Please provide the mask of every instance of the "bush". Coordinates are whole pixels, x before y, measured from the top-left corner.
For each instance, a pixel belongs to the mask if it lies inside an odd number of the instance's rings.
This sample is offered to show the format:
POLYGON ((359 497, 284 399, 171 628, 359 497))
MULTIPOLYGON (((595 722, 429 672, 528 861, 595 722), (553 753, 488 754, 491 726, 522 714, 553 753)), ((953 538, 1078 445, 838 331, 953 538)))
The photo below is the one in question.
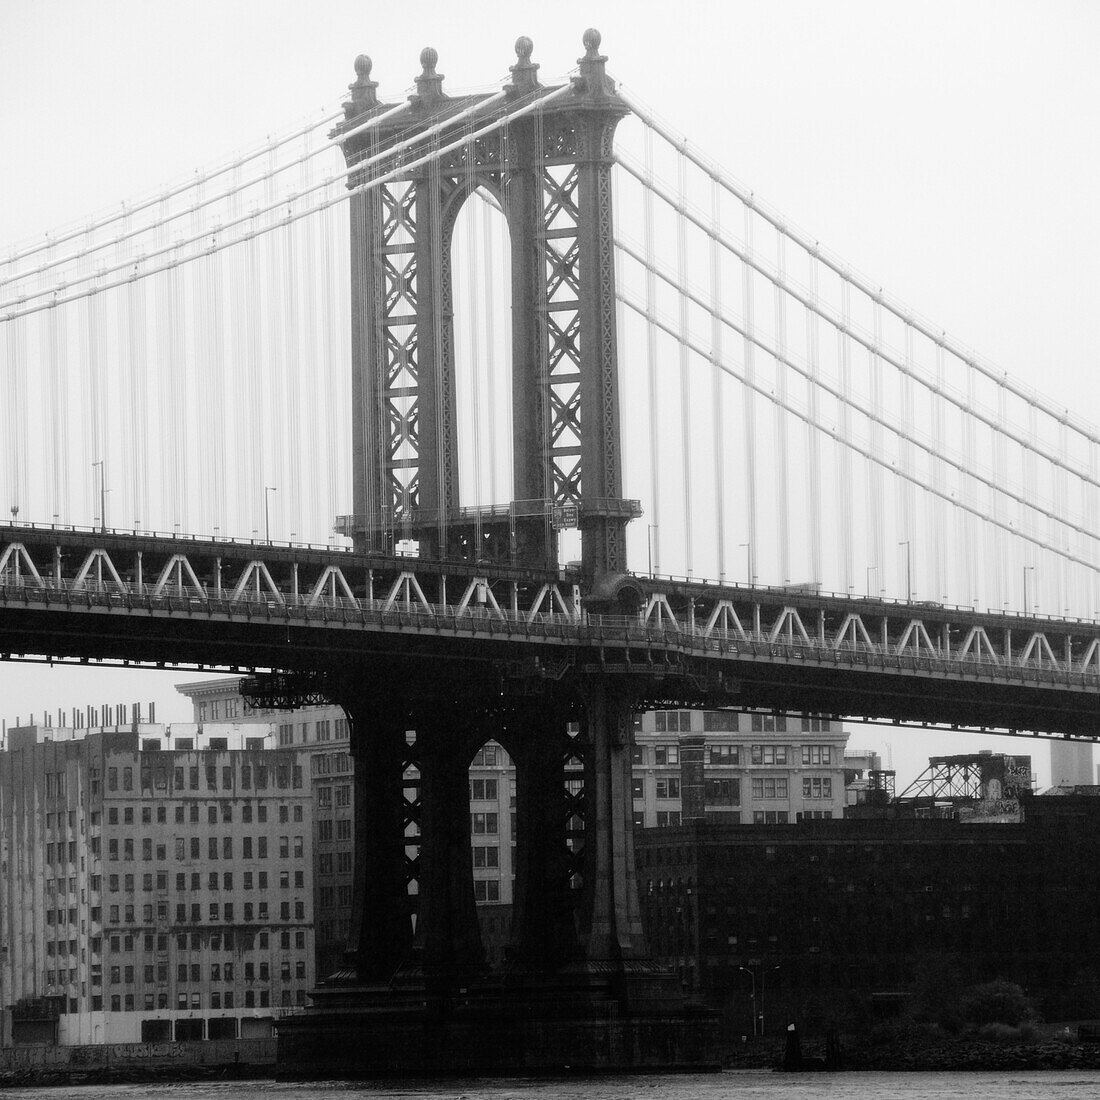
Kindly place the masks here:
POLYGON ((999 979, 970 989, 963 994, 961 1007, 963 1018, 969 1023, 979 1028, 993 1024, 1007 1025, 1011 1028, 1018 1028, 1021 1024, 1036 1020, 1036 1014, 1024 991, 1017 984, 999 979))
POLYGON ((979 1027, 978 1036, 982 1039, 1007 1045, 1034 1042, 1037 1034, 1034 1026, 1026 1022, 1016 1027, 1001 1023, 988 1023, 979 1027))

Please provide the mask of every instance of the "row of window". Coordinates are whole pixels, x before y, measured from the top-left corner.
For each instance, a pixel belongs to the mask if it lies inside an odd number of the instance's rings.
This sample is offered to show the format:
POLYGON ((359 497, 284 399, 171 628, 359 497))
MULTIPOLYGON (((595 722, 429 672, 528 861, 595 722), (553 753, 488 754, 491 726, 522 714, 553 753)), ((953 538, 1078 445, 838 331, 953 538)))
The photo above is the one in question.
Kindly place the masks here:
MULTIPOLYGON (((242 951, 269 950, 271 933, 262 930, 254 937, 252 933, 214 932, 175 932, 176 945, 179 951, 201 951, 205 942, 211 952, 225 951, 232 952, 238 945, 242 951)), ((143 944, 145 953, 167 953, 169 945, 168 933, 144 933, 143 944)), ((115 954, 123 950, 128 953, 135 951, 136 937, 132 934, 112 934, 107 939, 110 951, 115 954)), ((292 942, 295 948, 304 949, 306 945, 306 933, 301 930, 295 931, 283 930, 280 934, 280 947, 285 950, 290 949, 292 942)), ((90 938, 90 945, 93 956, 100 954, 103 940, 98 935, 90 938)))
POLYGON ((488 779, 474 779, 470 781, 470 800, 475 801, 496 801, 498 797, 498 779, 490 778, 488 779))
MULTIPOLYGON (((333 720, 328 719, 318 720, 314 723, 314 740, 318 742, 328 742, 334 740, 344 740, 348 738, 349 729, 346 717, 333 720)), ((295 744, 295 723, 278 723, 277 735, 280 746, 290 746, 295 744)), ((300 736, 297 743, 304 744, 309 743, 309 722, 302 721, 298 725, 300 736)), ((200 703, 200 716, 202 706, 200 703)))
MULTIPOLYGON (((755 732, 786 732, 800 727, 802 732, 830 732, 830 719, 817 716, 804 716, 798 717, 781 714, 770 714, 752 713, 750 717, 751 730, 755 732)), ((654 711, 654 727, 656 732, 692 732, 692 711, 654 711)), ((738 732, 739 713, 731 711, 705 711, 702 718, 704 732, 738 732)), ((636 723, 636 728, 640 728, 640 723, 636 723)))
MULTIPOLYGON (((223 859, 234 859, 234 838, 229 836, 207 838, 206 859, 212 860, 223 859)), ((174 842, 175 860, 202 859, 201 837, 175 837, 174 842)), ((247 836, 242 838, 242 858, 268 859, 268 836, 255 837, 247 836)), ((300 835, 290 837, 285 835, 278 838, 278 858, 302 858, 304 854, 304 837, 300 835)), ((122 861, 134 861, 134 839, 127 838, 122 841, 121 852, 122 861)), ((120 861, 120 847, 118 838, 109 838, 108 843, 108 861, 120 861)), ((154 860, 154 845, 151 838, 142 838, 142 861, 154 860)), ((164 861, 167 857, 165 844, 155 844, 156 861, 164 861)), ((47 851, 47 863, 52 862, 52 854, 47 851)), ((92 845, 93 854, 98 854, 98 845, 92 845)))
POLYGON ((352 897, 352 884, 340 884, 339 886, 323 885, 319 887, 319 906, 323 909, 331 909, 337 904, 342 907, 351 905, 352 897))
POLYGON ((240 706, 241 700, 237 698, 229 698, 222 700, 202 701, 197 704, 197 714, 198 722, 202 723, 208 720, 215 722, 224 719, 232 719, 240 716, 240 706))
MULTIPOLYGON (((228 892, 234 890, 234 876, 232 872, 209 871, 206 876, 206 888, 211 891, 223 890, 228 892)), ((202 876, 200 872, 192 872, 189 877, 184 871, 175 874, 175 889, 178 893, 199 891, 202 887, 202 876)), ((108 878, 108 891, 114 893, 122 890, 128 893, 134 892, 136 876, 132 874, 123 875, 111 874, 108 878)), ((169 880, 168 872, 158 872, 155 876, 151 873, 145 873, 142 877, 142 889, 150 892, 154 889, 167 892, 169 880)), ((292 881, 295 889, 304 889, 304 871, 281 870, 279 874, 279 888, 290 889, 292 881)), ((243 873, 243 889, 253 890, 254 872, 248 871, 243 873)), ((258 890, 268 890, 268 872, 261 870, 258 874, 258 890)), ((92 876, 92 890, 98 890, 100 886, 100 876, 92 876)))
MULTIPOLYGON (((334 831, 332 818, 317 821, 317 840, 323 842, 332 840, 334 831)), ((352 831, 350 818, 336 820, 335 835, 337 840, 351 840, 352 831)))
POLYGON ((350 873, 352 869, 352 851, 341 851, 333 853, 320 853, 318 861, 318 868, 319 874, 326 875, 334 873, 334 865, 336 873, 350 873))
MULTIPOLYGON (((340 807, 349 807, 351 803, 351 787, 345 784, 335 787, 335 806, 340 807)), ((317 805, 325 807, 333 805, 333 795, 334 789, 330 784, 317 787, 317 805)))
MULTIPOLYGON (((207 919, 210 923, 226 922, 233 923, 236 911, 234 902, 208 902, 207 919)), ((178 902, 175 909, 175 923, 202 923, 202 902, 186 903, 178 902)), ((130 923, 137 923, 135 904, 110 904, 108 908, 108 924, 130 923)), ((166 901, 155 904, 147 903, 142 906, 142 924, 151 924, 155 921, 162 923, 168 921, 169 905, 166 901)), ((261 901, 257 903, 243 902, 243 921, 248 922, 256 921, 265 922, 270 919, 268 901, 261 901)), ((283 901, 278 903, 279 920, 305 920, 305 901, 283 901)), ((100 921, 100 907, 92 906, 90 915, 93 922, 100 921)), ((46 925, 53 925, 54 910, 47 910, 46 915, 46 925)), ((76 924, 76 909, 69 909, 68 914, 70 924, 76 924)), ((57 910, 58 924, 64 924, 65 910, 57 910)))
MULTIPOLYGON (((271 1007, 271 995, 268 989, 254 990, 248 989, 243 994, 243 1007, 271 1007)), ((210 991, 209 996, 209 1007, 213 1009, 231 1009, 236 1007, 234 990, 223 991, 210 991)), ((182 1011, 202 1009, 203 994, 196 992, 181 992, 177 994, 177 1008, 182 1011)), ((136 1011, 134 994, 117 995, 110 995, 109 1003, 111 1012, 136 1011)), ((306 992, 301 987, 295 991, 285 988, 281 991, 280 1004, 285 1007, 293 1005, 303 1006, 306 1002, 306 992)), ((144 1011, 169 1008, 169 998, 167 992, 144 994, 144 1011)), ((91 999, 91 1011, 103 1011, 103 995, 93 995, 91 999)), ((78 1012, 76 998, 69 998, 69 1012, 78 1012)))
MULTIPOLYGON (((205 789, 209 791, 223 790, 234 791, 233 766, 224 764, 221 769, 221 788, 218 784, 218 766, 207 765, 202 769, 198 766, 175 766, 172 770, 173 790, 200 790, 200 770, 205 781, 205 789)), ((241 764, 240 769, 240 790, 267 790, 270 768, 266 765, 253 765, 241 764)), ((274 768, 274 785, 276 789, 301 789, 303 785, 303 771, 301 767, 289 764, 277 764, 274 768)), ((107 792, 130 792, 134 790, 134 768, 129 766, 107 768, 107 792)), ((163 766, 155 769, 142 767, 140 777, 142 790, 166 790, 168 786, 168 769, 163 766)), ((58 773, 63 779, 64 773, 58 773)))

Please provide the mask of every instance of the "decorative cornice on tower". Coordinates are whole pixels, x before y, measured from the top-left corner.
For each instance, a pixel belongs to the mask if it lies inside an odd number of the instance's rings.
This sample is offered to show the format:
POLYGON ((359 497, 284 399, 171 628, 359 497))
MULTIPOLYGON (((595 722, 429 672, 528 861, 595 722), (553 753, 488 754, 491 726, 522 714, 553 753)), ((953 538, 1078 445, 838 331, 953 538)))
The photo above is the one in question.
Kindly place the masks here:
POLYGON ((436 74, 435 67, 438 61, 438 53, 433 47, 426 47, 420 52, 419 60, 422 66, 422 72, 415 80, 417 92, 408 98, 413 105, 429 109, 437 103, 447 98, 442 90, 443 74, 436 74))
POLYGON ((528 36, 521 36, 516 40, 515 49, 518 60, 509 70, 512 75, 512 81, 507 90, 511 95, 519 95, 533 91, 539 86, 537 76, 538 64, 534 64, 530 61, 533 50, 533 42, 528 36))
POLYGON ((362 54, 356 57, 354 64, 357 79, 348 86, 352 98, 343 104, 345 119, 350 119, 379 105, 376 92, 377 82, 370 79, 372 60, 368 55, 362 54))
POLYGON ((600 32, 594 28, 589 28, 583 33, 582 40, 586 53, 583 58, 578 59, 580 76, 573 80, 574 89, 580 95, 600 99, 615 95, 615 86, 613 81, 607 76, 605 66, 608 57, 599 53, 599 48, 602 40, 600 32))

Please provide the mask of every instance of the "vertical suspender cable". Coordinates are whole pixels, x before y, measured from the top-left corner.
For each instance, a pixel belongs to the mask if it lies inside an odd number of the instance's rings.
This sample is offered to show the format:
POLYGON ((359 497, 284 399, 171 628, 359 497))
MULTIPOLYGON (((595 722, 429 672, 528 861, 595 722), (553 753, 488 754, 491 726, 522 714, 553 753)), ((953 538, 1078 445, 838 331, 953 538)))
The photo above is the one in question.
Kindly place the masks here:
MULTIPOLYGON (((947 524, 948 517, 942 496, 932 496, 928 503, 931 514, 927 542, 928 558, 933 568, 934 589, 930 597, 937 601, 946 601, 948 591, 946 574, 944 549, 948 541, 947 524)), ((938 453, 942 454, 945 442, 945 403, 941 395, 946 384, 944 348, 941 340, 935 347, 937 392, 932 395, 932 417, 934 442, 938 453)), ((940 492, 946 491, 946 481, 944 465, 938 455, 932 458, 932 484, 940 492)))
MULTIPOLYGON (((778 554, 781 582, 788 585, 792 580, 791 572, 789 480, 788 415, 781 406, 775 408, 776 428, 776 491, 778 554)), ((785 361, 787 356, 786 296, 780 285, 785 281, 785 234, 776 231, 776 260, 778 279, 774 285, 774 320, 776 389, 780 402, 786 403, 788 373, 785 361)))
MULTIPOLYGON (((894 589, 895 593, 907 595, 913 587, 912 566, 912 546, 914 538, 915 486, 911 479, 914 474, 913 461, 913 445, 907 438, 899 439, 899 469, 900 473, 898 519, 898 534, 903 537, 898 540, 898 549, 904 543, 906 550, 904 564, 899 567, 899 581, 894 589)), ((908 431, 916 427, 914 404, 914 383, 912 377, 914 366, 914 329, 907 322, 904 327, 904 359, 906 370, 899 379, 901 424, 908 431)))
MULTIPOLYGON (((466 237, 466 277, 469 289, 466 305, 468 312, 468 342, 472 411, 472 439, 473 493, 470 501, 476 506, 474 558, 480 557, 482 534, 481 508, 483 504, 493 502, 491 498, 486 502, 482 477, 481 444, 483 410, 480 379, 481 356, 479 315, 482 309, 478 247, 478 230, 477 217, 484 208, 484 204, 470 203, 466 213, 465 225, 466 237)), ((468 147, 467 164, 476 164, 472 142, 468 147)), ((489 284, 485 297, 491 298, 493 289, 489 284)), ((491 416, 485 426, 488 432, 492 431, 491 416)), ((457 448, 457 424, 456 435, 451 444, 457 448)), ((492 277, 486 267, 486 283, 492 277)), ((466 127, 468 134, 472 128, 468 122, 466 127)))
MULTIPOLYGON (((648 551, 647 559, 651 561, 654 572, 661 572, 660 538, 663 519, 662 514, 660 427, 656 339, 657 329, 653 319, 656 313, 655 243, 653 217, 653 193, 651 188, 645 187, 643 199, 643 226, 646 267, 645 285, 647 318, 646 328, 647 381, 649 405, 649 450, 653 523, 647 526, 648 551)), ((646 125, 644 132, 644 169, 647 180, 653 179, 653 130, 646 125)))
MULTIPOLYGON (((755 585, 757 577, 757 489, 756 466, 757 462, 755 392, 752 386, 755 380, 755 344, 752 338, 755 330, 754 319, 754 270, 748 263, 742 262, 742 293, 745 334, 743 345, 745 385, 742 389, 743 415, 746 474, 746 528, 748 552, 747 559, 748 584, 755 585)), ((753 207, 746 204, 744 208, 744 237, 746 254, 750 259, 754 254, 753 234, 753 207)))
MULTIPOLYGON (((869 547, 870 567, 867 574, 874 577, 874 587, 868 586, 867 596, 876 595, 884 588, 884 540, 885 520, 883 467, 877 462, 869 462, 867 466, 869 509, 869 547)), ((882 362, 878 355, 872 352, 868 355, 869 382, 871 407, 875 417, 880 418, 884 415, 882 362)), ((884 458, 882 424, 876 419, 869 423, 869 442, 871 452, 879 459, 884 458)), ((882 347, 882 304, 877 298, 872 300, 873 330, 875 347, 882 347)))
MULTIPOLYGON (((435 305, 433 316, 434 344, 436 359, 434 375, 436 410, 436 475, 438 487, 438 535, 440 556, 447 557, 448 519, 447 511, 450 500, 448 475, 451 457, 447 452, 449 442, 445 433, 445 424, 450 411, 447 407, 448 391, 448 365, 445 361, 443 337, 443 257, 444 249, 442 219, 442 175, 439 157, 440 141, 436 134, 432 139, 433 158, 428 164, 429 210, 431 237, 439 246, 432 254, 432 268, 430 273, 433 289, 432 299, 435 305)), ((424 464, 421 452, 420 468, 423 473, 424 464)), ((421 504, 423 504, 423 486, 421 486, 421 504)))
MULTIPOLYGON (((488 427, 487 434, 489 478, 489 504, 496 505, 503 503, 500 491, 500 480, 497 420, 497 410, 500 393, 498 374, 499 366, 496 345, 495 307, 497 303, 496 285, 492 279, 496 254, 494 222, 487 209, 482 209, 482 256, 486 271, 486 282, 487 292, 484 299, 484 357, 486 366, 488 427)), ((501 132, 502 145, 506 140, 506 131, 501 132)), ((502 286, 507 293, 509 283, 505 280, 502 286)), ((505 417, 505 425, 510 424, 510 417, 505 417)), ((506 159, 506 152, 502 150, 502 161, 506 159)), ((506 431, 505 436, 512 434, 506 431)))
POLYGON ((819 278, 819 260, 812 253, 809 258, 809 284, 807 299, 810 304, 806 313, 807 367, 809 378, 807 400, 809 416, 806 432, 808 510, 811 576, 811 582, 820 583, 824 580, 823 571, 821 536, 822 523, 820 435, 813 425, 820 420, 820 394, 815 381, 820 370, 819 347, 819 317, 816 310, 819 278))
POLYGON ((720 317, 721 291, 721 250, 717 239, 721 230, 721 187, 717 180, 711 179, 711 220, 713 233, 710 239, 711 356, 711 391, 714 463, 714 487, 716 542, 719 581, 725 582, 727 561, 725 546, 726 527, 725 512, 725 433, 722 373, 721 367, 723 352, 722 348, 723 326, 720 317))
MULTIPOLYGON (((971 513, 959 509, 955 512, 959 539, 959 552, 956 556, 956 568, 962 567, 964 589, 961 602, 967 604, 977 601, 977 606, 981 606, 981 600, 984 595, 980 565, 982 533, 971 513)), ((975 418, 966 414, 962 414, 962 433, 966 468, 973 471, 976 467, 975 418)), ((967 397, 969 406, 975 409, 978 399, 976 371, 969 368, 966 372, 967 382, 967 397)), ((977 496, 969 477, 959 474, 958 479, 960 500, 968 500, 977 496)))
MULTIPOLYGON (((1007 610, 1011 599, 1011 574, 1009 570, 1012 546, 1000 528, 995 528, 996 559, 995 564, 996 587, 992 597, 994 610, 1007 610)), ((1007 440, 1002 431, 993 432, 993 443, 994 477, 999 484, 1006 484, 1008 479, 1007 440)), ((997 384, 997 417, 999 426, 1006 424, 1008 391, 1004 385, 997 384)), ((995 519, 1008 517, 999 517, 997 507, 991 506, 990 515, 995 519)), ((991 496, 996 501, 996 495, 991 491, 991 496)))
POLYGON ((851 396, 851 350, 847 333, 850 325, 851 305, 850 301, 851 285, 843 276, 840 283, 842 328, 837 329, 839 385, 841 397, 838 409, 839 436, 841 441, 836 450, 839 507, 838 528, 842 591, 849 594, 853 589, 853 563, 852 456, 850 449, 842 442, 851 438, 852 428, 850 400, 851 396))
MULTIPOLYGON (((694 561, 693 544, 694 525, 692 504, 693 484, 691 456, 692 436, 692 411, 688 316, 688 297, 681 292, 679 298, 679 352, 681 431, 682 490, 684 504, 684 532, 685 572, 688 577, 693 576, 694 561)), ((679 282, 682 287, 688 286, 687 253, 687 222, 684 212, 686 201, 686 158, 680 154, 677 158, 680 211, 677 220, 677 245, 679 282)))

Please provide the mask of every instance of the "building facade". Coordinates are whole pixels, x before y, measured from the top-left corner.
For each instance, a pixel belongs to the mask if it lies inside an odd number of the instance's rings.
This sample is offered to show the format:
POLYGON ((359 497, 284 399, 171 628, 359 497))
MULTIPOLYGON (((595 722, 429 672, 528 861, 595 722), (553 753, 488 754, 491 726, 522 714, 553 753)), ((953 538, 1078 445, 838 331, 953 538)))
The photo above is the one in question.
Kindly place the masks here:
POLYGON ((5 1008, 47 1002, 55 1008, 58 1041, 72 1044, 269 1035, 274 1017, 304 1003, 315 982, 311 801, 304 754, 275 747, 275 730, 263 725, 134 724, 126 727, 77 730, 39 726, 10 728, 0 759, 0 914, 3 944, 2 975, 5 1008))
POLYGON ((1028 798, 1022 823, 976 824, 945 818, 806 820, 790 827, 750 828, 703 822, 666 830, 648 830, 636 839, 637 866, 645 922, 654 959, 678 971, 684 986, 726 1012, 732 1032, 752 1035, 755 1024, 780 1033, 790 1021, 812 1029, 833 1020, 852 1024, 880 998, 902 998, 929 969, 947 972, 958 987, 1003 978, 1025 987, 1047 1019, 1090 1018, 1100 1011, 1100 949, 1092 932, 1100 899, 1100 878, 1092 872, 1100 855, 1100 798, 1028 798))

